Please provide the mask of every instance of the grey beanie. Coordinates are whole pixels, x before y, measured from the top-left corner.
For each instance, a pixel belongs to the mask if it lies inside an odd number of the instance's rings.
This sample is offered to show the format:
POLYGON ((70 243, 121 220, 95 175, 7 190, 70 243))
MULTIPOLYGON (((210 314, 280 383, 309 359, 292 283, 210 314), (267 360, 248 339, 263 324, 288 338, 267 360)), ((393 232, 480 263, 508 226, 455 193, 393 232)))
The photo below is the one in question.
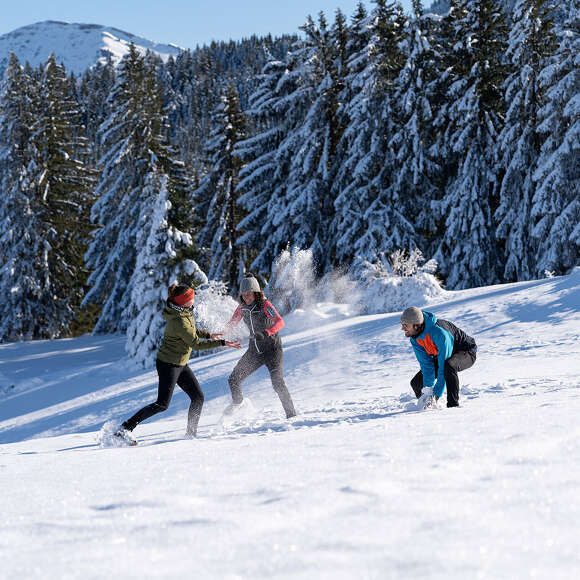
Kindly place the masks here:
POLYGON ((422 312, 419 308, 415 307, 409 307, 402 312, 401 318, 401 322, 409 324, 420 325, 424 323, 424 317, 422 312))
POLYGON ((240 290, 241 293, 246 292, 259 292, 261 291, 259 283, 257 279, 253 277, 246 277, 242 279, 240 290))

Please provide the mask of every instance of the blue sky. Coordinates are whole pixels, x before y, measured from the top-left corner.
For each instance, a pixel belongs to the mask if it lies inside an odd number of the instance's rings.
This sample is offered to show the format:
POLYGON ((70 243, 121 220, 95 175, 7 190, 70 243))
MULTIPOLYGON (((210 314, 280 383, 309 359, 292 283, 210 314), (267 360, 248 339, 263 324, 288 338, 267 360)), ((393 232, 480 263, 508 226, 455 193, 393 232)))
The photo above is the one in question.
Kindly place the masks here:
MULTIPOLYGON (((12 0, 1 4, 0 35, 26 25, 45 20, 55 20, 99 24, 116 27, 157 42, 172 43, 187 48, 217 40, 240 39, 254 34, 263 35, 269 32, 276 36, 286 33, 296 33, 308 14, 317 15, 320 10, 324 11, 329 21, 333 20, 335 11, 339 6, 349 19, 355 10, 358 0, 177 0, 169 2, 145 0, 12 0)), ((363 0, 366 8, 373 7, 372 0, 363 0)), ((401 0, 406 10, 410 8, 410 0, 401 0)))

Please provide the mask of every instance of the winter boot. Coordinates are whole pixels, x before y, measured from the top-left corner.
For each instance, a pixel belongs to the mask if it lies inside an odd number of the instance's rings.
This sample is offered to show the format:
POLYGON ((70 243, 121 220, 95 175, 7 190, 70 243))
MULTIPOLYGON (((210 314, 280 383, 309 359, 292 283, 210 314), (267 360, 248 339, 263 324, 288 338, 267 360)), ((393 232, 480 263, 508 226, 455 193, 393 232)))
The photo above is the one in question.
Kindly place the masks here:
POLYGON ((130 431, 122 427, 114 433, 114 436, 128 446, 134 446, 138 444, 138 441, 135 439, 130 431))

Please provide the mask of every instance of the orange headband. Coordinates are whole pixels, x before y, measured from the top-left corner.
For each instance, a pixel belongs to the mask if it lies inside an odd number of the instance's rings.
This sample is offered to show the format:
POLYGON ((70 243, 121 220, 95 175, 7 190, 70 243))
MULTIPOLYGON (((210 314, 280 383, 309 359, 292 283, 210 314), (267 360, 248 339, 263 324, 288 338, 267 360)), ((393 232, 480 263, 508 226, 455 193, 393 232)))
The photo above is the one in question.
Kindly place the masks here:
POLYGON ((190 288, 186 291, 186 292, 180 295, 173 297, 173 300, 177 305, 182 306, 194 298, 194 290, 190 288))

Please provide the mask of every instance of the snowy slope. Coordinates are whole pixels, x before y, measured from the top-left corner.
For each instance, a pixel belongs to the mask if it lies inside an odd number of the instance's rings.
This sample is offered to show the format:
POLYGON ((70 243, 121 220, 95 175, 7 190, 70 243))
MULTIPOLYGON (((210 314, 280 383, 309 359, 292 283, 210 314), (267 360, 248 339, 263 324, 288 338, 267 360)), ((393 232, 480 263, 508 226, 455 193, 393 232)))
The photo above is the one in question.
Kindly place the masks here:
POLYGON ((577 578, 580 567, 579 529, 580 515, 580 271, 568 277, 446 293, 444 300, 428 308, 455 322, 476 337, 480 350, 476 366, 462 373, 462 405, 458 409, 416 412, 408 383, 417 366, 394 313, 351 318, 347 308, 324 306, 300 319, 310 326, 301 328, 291 319, 284 337, 286 378, 301 416, 286 422, 264 370, 247 380, 246 391, 258 411, 254 419, 222 429, 220 414, 227 403, 227 376, 241 353, 232 350, 191 362, 207 396, 198 440, 183 440, 187 400, 177 391, 169 411, 136 428, 141 444, 133 448, 99 448, 95 439, 104 420, 123 418, 156 395, 155 373, 132 370, 123 361, 123 340, 118 336, 0 346, 0 486, 3 492, 0 544, 3 578, 410 578, 464 579, 469 578, 577 578))
POLYGON ((109 54, 116 64, 128 51, 132 41, 141 51, 150 50, 158 53, 165 62, 170 55, 177 56, 183 49, 173 45, 159 44, 114 28, 92 24, 71 23, 52 21, 44 21, 20 28, 0 36, 0 75, 4 70, 12 51, 23 65, 27 60, 34 67, 46 61, 51 52, 55 54, 57 61, 64 63, 66 70, 79 75, 99 61, 105 62, 109 54))

